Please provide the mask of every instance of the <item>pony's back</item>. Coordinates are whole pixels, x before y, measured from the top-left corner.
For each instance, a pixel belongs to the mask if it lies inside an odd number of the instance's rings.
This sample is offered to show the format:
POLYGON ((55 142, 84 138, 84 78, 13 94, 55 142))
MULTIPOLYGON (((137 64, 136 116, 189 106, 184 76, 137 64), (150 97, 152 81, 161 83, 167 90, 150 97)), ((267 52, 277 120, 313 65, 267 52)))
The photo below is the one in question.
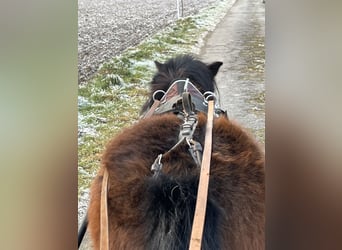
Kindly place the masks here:
MULTIPOLYGON (((186 145, 182 145, 163 159, 163 173, 157 176, 153 176, 151 169, 155 156, 168 150, 177 142, 178 130, 181 121, 175 116, 168 114, 141 121, 132 127, 125 130, 109 143, 103 157, 103 167, 109 171, 109 188, 108 201, 110 240, 110 249, 153 249, 182 250, 188 249, 197 192, 199 173, 199 169, 187 151, 186 145)), ((202 244, 202 249, 263 249, 264 213, 264 190, 263 153, 251 137, 238 126, 229 121, 224 117, 215 119, 213 135, 213 150, 211 162, 211 173, 205 227, 202 244)), ((99 230, 100 198, 101 183, 103 170, 102 169, 92 185, 89 215, 89 225, 96 249, 98 248, 100 234, 99 230)), ((206 117, 201 115, 194 138, 203 144, 206 117)))
MULTIPOLYGON (((89 226, 95 249, 99 249, 100 233, 100 206, 101 186, 104 169, 108 170, 108 208, 110 249, 188 250, 196 201, 200 169, 188 151, 189 147, 185 141, 169 152, 179 141, 181 119, 172 113, 165 113, 141 120, 129 128, 125 129, 108 144, 102 158, 102 166, 92 185, 89 212, 88 211, 89 226), (157 173, 151 171, 151 167, 159 154, 163 154, 161 171, 157 173)), ((252 137, 239 126, 223 115, 214 119, 210 177, 207 206, 202 244, 204 250, 222 249, 243 250, 255 250, 264 249, 264 154, 252 137)), ((222 62, 217 62, 207 65, 190 56, 182 56, 170 60, 164 64, 156 62, 158 71, 152 80, 150 98, 143 107, 143 113, 152 107, 153 99, 153 91, 160 89, 166 91, 173 81, 187 78, 203 93, 207 91, 213 92, 216 88, 214 78, 222 62)), ((204 146, 206 115, 199 112, 197 115, 198 123, 192 138, 204 146)))

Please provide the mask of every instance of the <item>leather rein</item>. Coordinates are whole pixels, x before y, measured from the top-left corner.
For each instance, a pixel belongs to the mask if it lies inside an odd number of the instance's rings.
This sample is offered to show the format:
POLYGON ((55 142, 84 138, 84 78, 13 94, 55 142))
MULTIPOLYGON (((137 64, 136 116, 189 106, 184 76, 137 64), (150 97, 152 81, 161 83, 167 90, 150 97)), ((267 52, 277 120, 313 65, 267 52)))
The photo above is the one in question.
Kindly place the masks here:
MULTIPOLYGON (((174 149, 184 141, 186 141, 189 147, 189 152, 197 165, 201 167, 195 211, 190 240, 189 250, 200 250, 201 246, 205 219, 208 191, 210 172, 210 164, 212 148, 212 137, 213 119, 215 114, 221 114, 225 112, 215 106, 215 95, 211 92, 207 92, 202 95, 194 85, 188 79, 175 81, 166 93, 159 90, 153 94, 153 98, 154 102, 150 109, 146 112, 142 119, 146 119, 156 114, 179 111, 178 115, 182 117, 184 122, 181 127, 179 135, 179 140, 170 150, 163 154, 158 155, 151 167, 151 170, 156 177, 162 169, 162 156, 174 149), (202 148, 201 144, 192 138, 197 125, 197 111, 203 112, 207 113, 207 121, 203 157, 202 154, 202 148), (173 95, 169 95, 169 100, 167 100, 169 92, 172 92, 172 88, 179 88, 179 84, 183 90, 181 94, 173 95), (155 99, 156 93, 163 92, 164 96, 159 100, 155 99)), ((107 203, 108 181, 108 171, 104 167, 104 172, 101 191, 100 240, 100 250, 109 250, 108 208, 107 203)))

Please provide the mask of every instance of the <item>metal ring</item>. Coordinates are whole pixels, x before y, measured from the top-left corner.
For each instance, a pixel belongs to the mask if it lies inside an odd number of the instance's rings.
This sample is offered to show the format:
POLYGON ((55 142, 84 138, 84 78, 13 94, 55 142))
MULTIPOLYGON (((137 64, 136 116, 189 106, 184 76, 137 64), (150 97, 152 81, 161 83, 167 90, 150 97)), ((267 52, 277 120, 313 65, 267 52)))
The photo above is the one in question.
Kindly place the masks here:
POLYGON ((158 90, 154 92, 152 98, 153 98, 153 102, 154 101, 158 100, 157 98, 156 100, 156 94, 161 93, 164 95, 159 99, 160 100, 165 96, 165 91, 161 90, 158 90))
POLYGON ((213 92, 209 91, 207 91, 203 94, 205 101, 205 103, 208 103, 209 99, 209 98, 213 98, 215 102, 217 100, 216 96, 213 92))

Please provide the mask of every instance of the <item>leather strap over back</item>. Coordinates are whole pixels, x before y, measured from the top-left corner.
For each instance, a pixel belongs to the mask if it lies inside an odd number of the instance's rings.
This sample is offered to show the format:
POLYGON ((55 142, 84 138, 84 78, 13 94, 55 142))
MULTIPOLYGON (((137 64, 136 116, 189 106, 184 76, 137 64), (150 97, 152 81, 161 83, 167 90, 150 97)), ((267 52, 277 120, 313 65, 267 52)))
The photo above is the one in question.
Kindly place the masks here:
POLYGON ((214 111, 214 101, 211 99, 208 103, 208 112, 206 129, 204 149, 198 188, 197 198, 195 211, 191 235, 189 250, 200 250, 201 248, 203 231, 204 227, 206 210, 207 202, 208 191, 210 171, 210 165, 212 146, 212 134, 214 111))
POLYGON ((159 106, 160 102, 159 100, 154 100, 154 102, 150 109, 148 111, 144 116, 143 119, 145 119, 151 117, 155 111, 158 106, 159 106))
POLYGON ((100 212, 100 250, 109 250, 109 238, 108 233, 109 227, 108 220, 108 206, 107 202, 108 180, 108 172, 106 168, 104 168, 104 172, 103 176, 101 192, 101 202, 100 207, 101 205, 100 212))

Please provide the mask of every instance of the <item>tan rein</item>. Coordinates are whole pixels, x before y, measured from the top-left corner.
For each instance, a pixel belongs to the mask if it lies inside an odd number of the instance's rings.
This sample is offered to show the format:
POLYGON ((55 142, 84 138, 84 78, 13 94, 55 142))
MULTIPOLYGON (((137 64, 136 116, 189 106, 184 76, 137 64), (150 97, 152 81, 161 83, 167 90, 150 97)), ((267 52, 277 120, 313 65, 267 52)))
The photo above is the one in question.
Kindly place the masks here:
POLYGON ((210 165, 212 149, 212 131, 213 127, 214 107, 214 101, 210 100, 208 103, 208 111, 207 120, 204 149, 198 188, 196 205, 193 223, 191 236, 189 250, 200 250, 201 248, 203 232, 205 220, 206 209, 207 203, 209 182, 210 172, 210 165))
POLYGON ((104 167, 104 171, 102 183, 101 194, 100 223, 100 250, 109 250, 109 237, 108 233, 109 229, 108 220, 108 210, 107 197, 108 185, 108 170, 104 167))
MULTIPOLYGON (((207 202, 208 191, 210 171, 210 165, 212 146, 212 130, 213 126, 214 106, 214 101, 210 100, 208 103, 208 112, 206 129, 205 140, 201 170, 198 188, 197 198, 194 218, 193 223, 190 243, 189 250, 200 250, 201 246, 203 233, 205 218, 207 202)), ((108 172, 105 167, 103 177, 101 192, 100 227, 100 250, 109 250, 108 221, 108 206, 107 202, 108 180, 108 172)), ((147 117, 150 117, 153 112, 150 112, 147 117)))

